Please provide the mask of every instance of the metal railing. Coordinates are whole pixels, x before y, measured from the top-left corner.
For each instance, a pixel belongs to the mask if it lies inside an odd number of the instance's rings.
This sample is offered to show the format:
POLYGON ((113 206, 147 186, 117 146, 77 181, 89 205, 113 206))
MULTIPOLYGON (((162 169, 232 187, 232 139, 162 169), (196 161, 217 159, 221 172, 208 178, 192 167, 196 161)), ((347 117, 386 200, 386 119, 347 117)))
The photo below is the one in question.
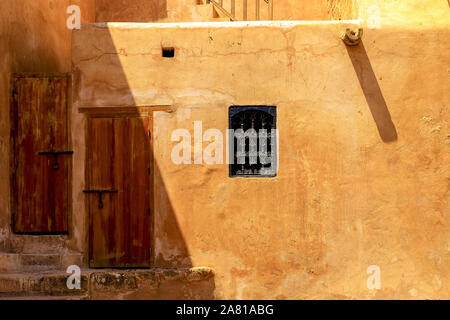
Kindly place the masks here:
MULTIPOLYGON (((267 14, 268 20, 273 20, 273 0, 242 0, 242 20, 246 21, 249 20, 249 1, 254 1, 255 5, 255 20, 261 20, 262 6, 266 5, 268 16, 267 14)), ((236 14, 236 0, 229 0, 230 4, 229 8, 225 8, 223 0, 206 0, 210 3, 218 10, 232 21, 237 21, 240 19, 236 14)))

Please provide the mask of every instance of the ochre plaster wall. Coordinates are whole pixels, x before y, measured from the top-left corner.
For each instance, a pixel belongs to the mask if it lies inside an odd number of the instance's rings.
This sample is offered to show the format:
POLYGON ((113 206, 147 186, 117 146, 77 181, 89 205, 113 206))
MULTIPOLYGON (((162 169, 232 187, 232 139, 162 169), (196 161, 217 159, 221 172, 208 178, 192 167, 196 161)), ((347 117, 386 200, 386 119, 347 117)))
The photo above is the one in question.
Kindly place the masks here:
MULTIPOLYGON (((450 15, 447 1, 388 1, 361 1, 362 17, 370 4, 376 3, 381 9, 381 27, 376 29, 365 28, 363 40, 359 47, 345 47, 339 36, 345 25, 325 23, 280 23, 256 25, 233 24, 223 27, 200 25, 159 26, 126 24, 88 25, 73 34, 74 99, 73 110, 74 176, 73 185, 74 213, 73 222, 76 234, 85 239, 87 232, 87 214, 83 199, 85 146, 84 117, 76 111, 80 107, 143 105, 173 105, 174 113, 156 112, 154 117, 155 195, 155 266, 205 265, 214 268, 216 298, 449 298, 450 208, 450 149, 448 52, 450 48, 450 15), (204 129, 217 128, 224 132, 228 122, 228 108, 232 105, 277 105, 279 133, 279 171, 276 178, 230 179, 227 165, 175 165, 170 158, 171 150, 177 143, 170 140, 173 129, 184 128, 193 131, 193 121, 202 121, 204 129), (375 264, 381 268, 381 290, 370 290, 366 287, 367 267, 375 264), (162 59, 161 44, 176 47, 175 59, 162 59)), ((82 250, 86 250, 87 242, 81 242, 82 250)))
POLYGON ((10 210, 9 167, 9 101, 10 91, 9 84, 10 74, 14 72, 71 72, 71 30, 66 29, 66 20, 69 16, 66 12, 66 8, 72 4, 80 5, 82 13, 82 23, 94 22, 94 8, 92 0, 1 0, 0 5, 0 155, 0 251, 7 250, 9 246, 11 214, 10 210))

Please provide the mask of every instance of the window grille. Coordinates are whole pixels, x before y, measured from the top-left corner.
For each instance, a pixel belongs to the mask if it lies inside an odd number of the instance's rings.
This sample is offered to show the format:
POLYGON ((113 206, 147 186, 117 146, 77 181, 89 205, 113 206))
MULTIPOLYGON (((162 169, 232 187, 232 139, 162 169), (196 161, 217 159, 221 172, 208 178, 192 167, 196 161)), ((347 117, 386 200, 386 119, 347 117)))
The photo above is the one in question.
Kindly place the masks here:
POLYGON ((270 106, 234 106, 229 108, 230 146, 229 144, 230 177, 272 177, 276 176, 277 167, 276 126, 276 107, 270 106))

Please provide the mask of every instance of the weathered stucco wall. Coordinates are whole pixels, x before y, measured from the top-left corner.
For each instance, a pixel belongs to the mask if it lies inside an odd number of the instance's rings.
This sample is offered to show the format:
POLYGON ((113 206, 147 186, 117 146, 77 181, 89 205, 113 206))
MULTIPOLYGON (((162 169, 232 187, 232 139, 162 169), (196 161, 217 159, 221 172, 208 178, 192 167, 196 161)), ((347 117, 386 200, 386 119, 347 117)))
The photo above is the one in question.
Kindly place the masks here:
POLYGON ((92 0, 24 0, 20 1, 12 0, 1 0, 0 5, 0 155, 0 251, 7 250, 11 218, 9 194, 10 196, 9 181, 9 101, 10 91, 9 84, 10 74, 14 72, 69 72, 71 68, 71 31, 66 26, 66 20, 69 16, 66 12, 66 8, 73 3, 80 6, 82 13, 81 19, 82 23, 94 22, 94 8, 92 0))
POLYGON ((448 29, 449 2, 444 0, 425 0, 427 1, 415 0, 404 1, 398 0, 358 0, 359 18, 365 21, 370 21, 370 15, 379 10, 379 14, 381 21, 380 28, 387 27, 399 27, 417 30, 421 29, 425 31, 431 28, 439 28, 448 29))
MULTIPOLYGON (((205 265, 214 268, 216 298, 450 298, 449 258, 450 250, 450 147, 448 54, 450 41, 448 3, 442 0, 423 6, 420 1, 377 1, 382 13, 381 28, 365 30, 363 41, 358 47, 347 48, 338 37, 344 26, 334 23, 298 23, 199 25, 98 24, 85 26, 73 35, 74 100, 73 109, 74 177, 74 230, 85 239, 87 232, 87 214, 83 199, 85 146, 84 117, 76 111, 80 107, 172 104, 174 113, 156 112, 154 121, 155 191, 155 218, 156 266, 205 265), (228 108, 232 105, 277 105, 279 136, 279 171, 276 178, 230 179, 227 165, 175 165, 170 158, 171 150, 177 143, 170 140, 173 129, 184 128, 193 131, 193 121, 203 121, 203 130, 217 128, 224 132, 228 123, 228 108), (367 267, 375 264, 381 268, 381 290, 370 290, 366 287, 367 267), (176 47, 175 59, 161 58, 161 43, 176 47)), ((87 244, 83 239, 80 249, 86 250, 87 244)), ((364 9, 370 1, 359 1, 364 9)))
MULTIPOLYGON (((377 30, 366 28, 362 46, 347 49, 338 38, 341 27, 326 23, 241 26, 237 24, 209 26, 88 25, 75 33, 73 57, 75 79, 72 135, 74 144, 73 213, 70 222, 69 248, 87 254, 87 213, 84 204, 84 119, 76 110, 82 106, 114 106, 150 104, 173 104, 174 113, 155 113, 156 207, 156 266, 174 266, 208 265, 215 270, 215 296, 222 298, 449 298, 450 210, 449 65, 449 6, 446 0, 427 1, 359 0, 359 16, 367 22, 370 7, 376 5, 380 10, 381 23, 377 30), (228 107, 234 104, 264 104, 277 106, 280 132, 280 172, 274 179, 229 179, 227 165, 201 165, 175 166, 170 159, 172 130, 182 127, 192 131, 194 120, 203 120, 203 128, 227 129, 228 107), (368 265, 380 265, 382 290, 370 291, 366 287, 368 265), (176 47, 174 60, 161 59, 161 44, 176 47)), ((10 240, 26 240, 20 250, 38 251, 59 248, 67 237, 11 237, 9 199, 9 77, 11 72, 65 72, 71 70, 71 33, 66 27, 66 7, 71 4, 81 4, 83 23, 94 21, 94 2, 86 0, 59 1, 45 0, 20 1, 4 0, 0 2, 0 199, 0 251, 12 249, 10 240)), ((353 17, 355 6, 331 12, 335 19, 353 17)), ((327 1, 331 6, 320 7, 317 18, 329 11, 334 1, 327 1)), ((305 16, 296 19, 319 20, 302 10, 305 16)), ((167 0, 167 8, 175 8, 176 0, 167 0)), ((173 18, 182 19, 182 14, 172 10, 173 18)), ((111 2, 110 8, 127 11, 111 2)), ((290 8, 285 12, 298 12, 290 8)))

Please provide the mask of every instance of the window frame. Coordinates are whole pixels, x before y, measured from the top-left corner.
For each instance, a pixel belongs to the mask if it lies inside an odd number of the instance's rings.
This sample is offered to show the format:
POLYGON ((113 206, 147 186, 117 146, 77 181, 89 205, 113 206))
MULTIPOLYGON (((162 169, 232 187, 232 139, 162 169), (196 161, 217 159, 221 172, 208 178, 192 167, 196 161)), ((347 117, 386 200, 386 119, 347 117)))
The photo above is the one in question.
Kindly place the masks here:
MULTIPOLYGON (((229 178, 272 178, 277 177, 278 171, 278 145, 277 112, 277 107, 272 105, 233 105, 228 108, 228 129, 233 131, 233 135, 230 130, 228 139, 229 143, 227 153, 228 153, 229 169, 229 178), (257 111, 264 112, 268 114, 273 117, 273 122, 274 126, 270 129, 276 130, 276 134, 273 141, 273 148, 271 148, 271 152, 275 152, 275 161, 271 167, 271 173, 253 174, 238 174, 234 173, 233 166, 237 164, 232 163, 231 159, 234 161, 236 150, 236 146, 233 147, 233 152, 230 151, 232 145, 234 145, 234 130, 237 130, 233 126, 233 117, 237 115, 242 112, 246 112, 247 111, 257 111)), ((257 150, 259 157, 259 147, 257 150)), ((255 129, 258 133, 259 129, 255 129)), ((258 140, 259 138, 259 133, 258 134, 258 140)))

